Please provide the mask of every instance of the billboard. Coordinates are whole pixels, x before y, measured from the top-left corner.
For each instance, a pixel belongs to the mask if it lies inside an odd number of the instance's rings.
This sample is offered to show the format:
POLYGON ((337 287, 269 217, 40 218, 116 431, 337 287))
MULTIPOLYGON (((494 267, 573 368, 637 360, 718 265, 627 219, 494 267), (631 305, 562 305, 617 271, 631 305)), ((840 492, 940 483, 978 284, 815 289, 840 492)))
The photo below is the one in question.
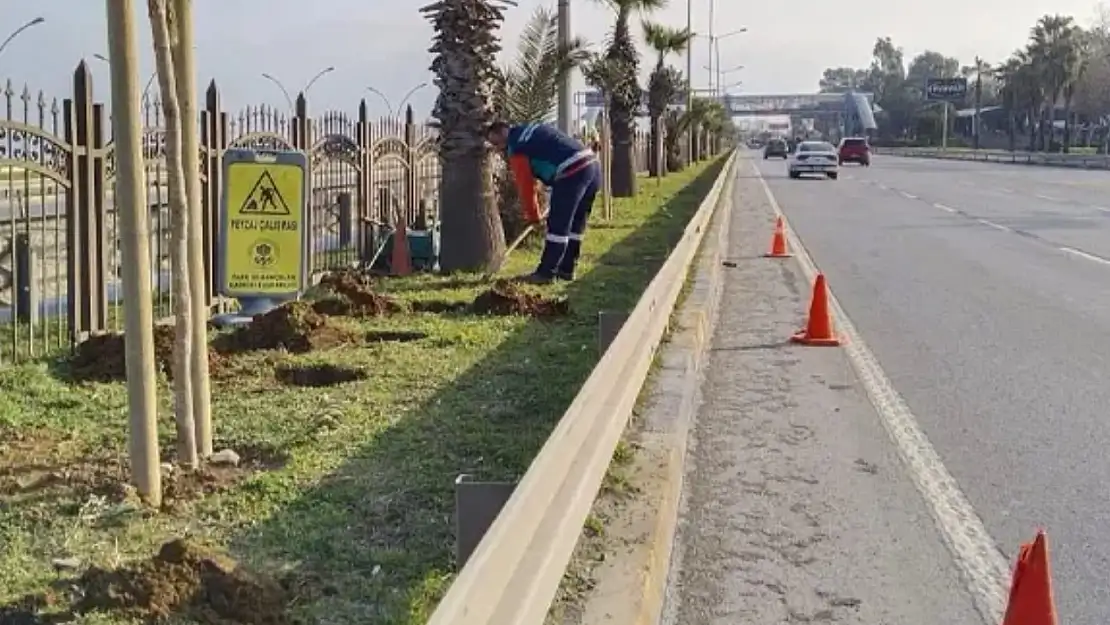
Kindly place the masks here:
POLYGON ((966 78, 960 77, 955 78, 930 78, 926 80, 925 91, 926 100, 937 101, 947 101, 962 100, 967 94, 968 84, 966 78))

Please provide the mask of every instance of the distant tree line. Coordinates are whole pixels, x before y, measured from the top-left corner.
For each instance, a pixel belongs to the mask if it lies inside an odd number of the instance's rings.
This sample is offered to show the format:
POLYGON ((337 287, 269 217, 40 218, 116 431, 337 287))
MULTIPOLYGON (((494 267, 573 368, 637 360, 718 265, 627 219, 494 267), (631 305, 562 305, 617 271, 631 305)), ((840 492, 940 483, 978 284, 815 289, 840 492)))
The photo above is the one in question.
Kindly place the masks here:
MULTIPOLYGON (((819 84, 822 92, 843 92, 851 89, 874 94, 879 141, 936 145, 942 132, 943 104, 926 100, 924 91, 927 78, 966 77, 970 83, 965 99, 949 103, 958 108, 978 110, 979 125, 969 122, 964 129, 976 144, 980 138, 1003 142, 1010 149, 1068 152, 1078 145, 1095 147, 1105 153, 1110 139, 1110 10, 1101 5, 1097 18, 1084 27, 1069 15, 1044 15, 1031 27, 1027 43, 1008 58, 993 64, 979 57, 968 63, 929 49, 905 63, 903 52, 889 37, 879 38, 873 47, 871 65, 866 68, 838 67, 825 69, 819 84)), ((949 115, 949 124, 956 124, 955 118, 949 115)))

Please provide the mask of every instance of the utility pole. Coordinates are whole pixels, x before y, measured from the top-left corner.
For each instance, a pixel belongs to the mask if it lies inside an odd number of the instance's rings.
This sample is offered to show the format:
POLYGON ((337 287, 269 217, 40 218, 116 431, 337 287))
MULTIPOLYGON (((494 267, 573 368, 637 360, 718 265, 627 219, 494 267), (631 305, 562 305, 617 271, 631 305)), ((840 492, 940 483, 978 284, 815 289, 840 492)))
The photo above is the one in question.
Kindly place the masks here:
MULTIPOLYGON (((686 110, 691 111, 693 107, 693 71, 694 67, 693 60, 693 45, 687 45, 687 69, 686 76, 687 82, 686 105, 686 110)), ((687 31, 693 34, 693 0, 687 0, 686 4, 687 10, 687 31)), ((687 162, 691 161, 693 157, 694 137, 692 132, 688 132, 687 143, 687 162)))
POLYGON ((980 149, 981 119, 982 84, 983 60, 977 55, 975 59, 976 80, 974 97, 975 103, 975 109, 973 123, 973 148, 976 150, 980 149))
MULTIPOLYGON (((560 80, 558 92, 558 108, 557 121, 559 129, 569 134, 571 132, 572 104, 571 84, 572 72, 567 72, 560 80)), ((565 49, 571 41, 571 25, 570 0, 559 0, 557 7, 557 37, 560 48, 565 49)))
POLYGON ((151 283, 149 214, 146 194, 142 140, 137 37, 134 19, 136 12, 133 0, 106 0, 112 100, 112 122, 117 162, 116 193, 119 220, 124 309, 127 389, 128 393, 130 467, 133 481, 140 495, 152 506, 160 507, 162 499, 157 430, 157 407, 153 334, 153 318, 150 288, 151 283))
POLYGON ((709 84, 710 93, 714 96, 717 96, 714 85, 714 71, 713 67, 714 51, 714 41, 715 43, 714 27, 715 0, 709 0, 709 14, 708 37, 709 42, 708 46, 709 84))
POLYGON ((180 109, 182 164, 185 175, 185 191, 188 208, 188 276, 191 299, 191 365, 194 427, 198 453, 201 458, 207 458, 213 454, 208 338, 207 329, 210 311, 206 288, 203 238, 204 222, 201 195, 198 129, 199 118, 194 49, 193 0, 173 0, 173 10, 177 32, 177 49, 173 51, 176 68, 176 88, 180 109))

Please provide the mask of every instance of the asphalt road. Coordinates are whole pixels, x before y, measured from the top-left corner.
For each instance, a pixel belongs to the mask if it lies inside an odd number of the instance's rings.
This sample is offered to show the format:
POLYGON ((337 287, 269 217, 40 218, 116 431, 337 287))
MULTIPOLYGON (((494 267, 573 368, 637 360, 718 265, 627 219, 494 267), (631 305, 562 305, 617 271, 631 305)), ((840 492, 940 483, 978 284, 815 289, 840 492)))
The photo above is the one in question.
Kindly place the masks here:
POLYGON ((796 346, 785 340, 800 327, 809 298, 808 282, 795 260, 765 259, 774 212, 751 162, 742 162, 737 180, 722 297, 702 389, 703 400, 692 427, 681 515, 666 603, 665 625, 766 625, 814 623, 889 625, 977 625, 979 619, 950 553, 842 349, 796 346))
POLYGON ((1054 581, 1061 622, 1071 625, 1103 625, 1110 621, 1110 383, 1110 172, 1088 171, 878 156, 870 168, 844 166, 839 181, 787 179, 782 161, 758 162, 766 181, 842 304, 1008 559, 1040 526, 1047 530, 1053 550, 1054 581))

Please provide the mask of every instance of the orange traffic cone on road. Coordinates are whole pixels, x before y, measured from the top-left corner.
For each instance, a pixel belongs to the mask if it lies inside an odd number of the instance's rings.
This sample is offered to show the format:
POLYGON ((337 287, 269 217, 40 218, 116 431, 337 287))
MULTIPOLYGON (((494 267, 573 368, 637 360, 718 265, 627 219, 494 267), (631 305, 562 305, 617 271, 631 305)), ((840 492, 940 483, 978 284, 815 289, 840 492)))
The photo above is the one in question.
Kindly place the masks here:
POLYGON ((785 226, 783 218, 781 216, 777 218, 772 240, 771 251, 764 257, 773 258, 788 258, 792 256, 788 251, 785 233, 785 226))
POLYGON ((397 225, 394 231, 392 251, 390 262, 390 267, 392 275, 397 276, 406 276, 411 274, 413 270, 411 256, 407 234, 407 226, 405 222, 404 217, 399 215, 397 219, 397 225))
POLYGON ((1009 600, 1002 625, 1057 625, 1057 618, 1052 590, 1051 575, 1046 534, 1039 530, 1034 541, 1021 546, 1012 578, 1009 600))
POLYGON ((835 336, 828 299, 828 291, 824 274, 818 274, 814 283, 807 323, 805 329, 792 336, 791 341, 799 344, 815 346, 840 346, 840 340, 835 336))

